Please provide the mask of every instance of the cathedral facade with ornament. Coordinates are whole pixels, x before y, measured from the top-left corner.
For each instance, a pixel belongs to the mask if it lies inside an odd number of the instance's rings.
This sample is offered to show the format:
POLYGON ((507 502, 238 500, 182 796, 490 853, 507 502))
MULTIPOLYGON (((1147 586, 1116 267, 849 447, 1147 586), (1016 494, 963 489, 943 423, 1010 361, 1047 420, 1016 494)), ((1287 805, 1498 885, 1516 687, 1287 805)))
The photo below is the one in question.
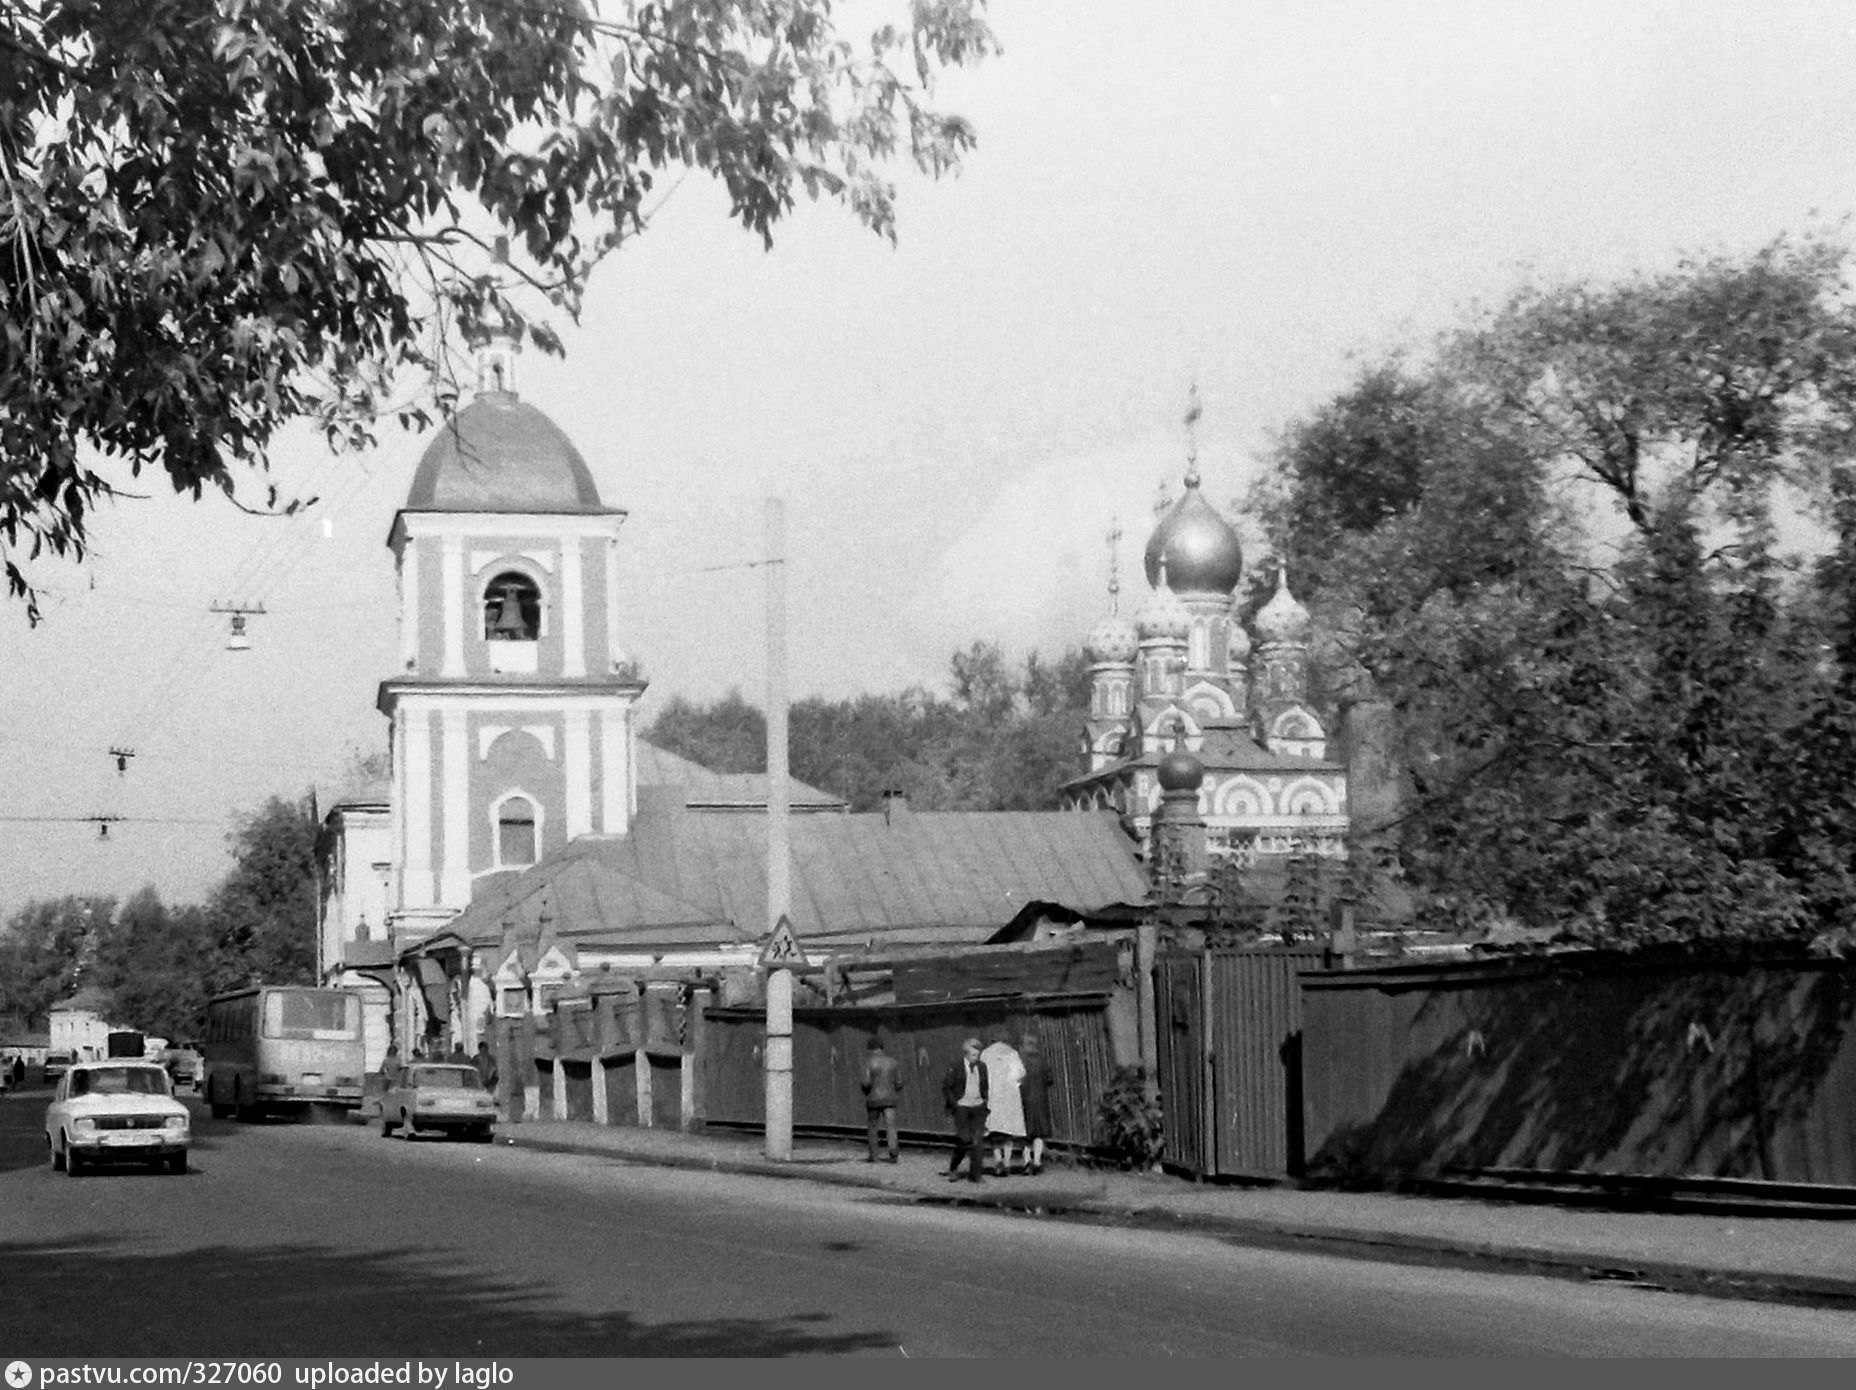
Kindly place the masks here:
POLYGON ((1198 804, 1210 855, 1247 863, 1298 857, 1345 858, 1349 816, 1347 767, 1329 756, 1329 730, 1310 699, 1311 614, 1291 593, 1286 572, 1278 566, 1274 593, 1246 625, 1242 609, 1243 553, 1236 530, 1203 496, 1196 458, 1189 457, 1183 496, 1163 509, 1144 551, 1146 595, 1131 616, 1121 613, 1118 563, 1111 557, 1110 611, 1087 636, 1092 694, 1085 736, 1086 770, 1061 789, 1068 809, 1113 809, 1149 855, 1163 791, 1162 764, 1175 751, 1188 751, 1203 769, 1198 804))

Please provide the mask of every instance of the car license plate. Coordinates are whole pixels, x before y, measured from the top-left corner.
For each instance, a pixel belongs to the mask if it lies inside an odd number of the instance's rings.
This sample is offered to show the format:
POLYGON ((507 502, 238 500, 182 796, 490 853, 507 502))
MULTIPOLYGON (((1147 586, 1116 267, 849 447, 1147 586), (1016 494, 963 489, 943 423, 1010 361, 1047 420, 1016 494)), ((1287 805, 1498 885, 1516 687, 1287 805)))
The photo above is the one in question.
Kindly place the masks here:
POLYGON ((323 1078, 321 1073, 304 1073, 301 1077, 302 1084, 307 1085, 321 1085, 323 1078))
POLYGON ((154 1131, 121 1131, 108 1133, 102 1136, 103 1143, 107 1146, 136 1147, 158 1142, 158 1133, 154 1131))

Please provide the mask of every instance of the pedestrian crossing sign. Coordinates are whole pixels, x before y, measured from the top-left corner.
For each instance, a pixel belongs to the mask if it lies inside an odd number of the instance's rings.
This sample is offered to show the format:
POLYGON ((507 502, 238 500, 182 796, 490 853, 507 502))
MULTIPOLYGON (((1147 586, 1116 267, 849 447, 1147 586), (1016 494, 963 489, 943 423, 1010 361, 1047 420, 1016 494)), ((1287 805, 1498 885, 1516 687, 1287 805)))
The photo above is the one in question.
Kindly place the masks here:
POLYGON ((789 918, 782 914, 760 954, 759 964, 762 968, 777 969, 803 968, 810 963, 794 932, 789 918))

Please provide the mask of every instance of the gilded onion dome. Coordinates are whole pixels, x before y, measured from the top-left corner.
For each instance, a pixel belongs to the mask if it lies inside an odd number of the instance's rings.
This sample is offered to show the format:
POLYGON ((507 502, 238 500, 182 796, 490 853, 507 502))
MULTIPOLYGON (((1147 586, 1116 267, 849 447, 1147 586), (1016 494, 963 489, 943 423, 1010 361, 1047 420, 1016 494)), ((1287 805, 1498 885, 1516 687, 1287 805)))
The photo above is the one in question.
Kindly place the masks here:
POLYGON ((1242 577, 1243 556, 1237 533, 1202 495, 1195 467, 1186 476, 1184 493, 1159 520, 1145 550, 1145 570, 1150 584, 1157 584, 1163 562, 1176 592, 1232 594, 1242 577))
POLYGON ((1309 612, 1289 591, 1286 578, 1286 566, 1279 565, 1277 591, 1258 613, 1255 622, 1258 638, 1264 643, 1305 643, 1309 638, 1313 624, 1309 612))
POLYGON ((1100 663, 1131 663, 1137 654, 1140 632, 1133 621, 1118 614, 1109 614, 1097 623, 1086 638, 1086 651, 1092 661, 1100 663))

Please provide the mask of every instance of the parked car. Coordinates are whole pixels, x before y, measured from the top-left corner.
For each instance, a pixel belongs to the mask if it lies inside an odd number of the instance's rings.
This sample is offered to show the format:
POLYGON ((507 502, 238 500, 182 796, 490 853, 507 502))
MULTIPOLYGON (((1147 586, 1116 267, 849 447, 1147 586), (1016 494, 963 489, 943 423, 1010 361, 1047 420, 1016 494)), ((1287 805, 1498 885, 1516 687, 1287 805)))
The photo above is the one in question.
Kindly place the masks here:
POLYGON ((159 1060, 167 1070, 176 1088, 186 1085, 199 1086, 203 1079, 204 1060, 200 1052, 190 1042, 162 1050, 159 1060))
POLYGON ((381 1134, 389 1137, 397 1128, 408 1141, 423 1131, 464 1134, 480 1142, 490 1142, 494 1133, 494 1102, 474 1067, 465 1064, 415 1063, 405 1067, 397 1083, 386 1090, 381 1101, 381 1134))
POLYGON ((52 1168, 76 1176, 95 1163, 117 1161, 142 1162, 179 1175, 187 1170, 191 1120, 185 1106, 173 1097, 171 1080, 163 1066, 153 1062, 116 1059, 75 1062, 61 1077, 46 1114, 45 1129, 52 1168))
POLYGON ((48 1051, 42 1066, 44 1080, 49 1084, 58 1081, 78 1059, 73 1052, 65 1050, 48 1051))

